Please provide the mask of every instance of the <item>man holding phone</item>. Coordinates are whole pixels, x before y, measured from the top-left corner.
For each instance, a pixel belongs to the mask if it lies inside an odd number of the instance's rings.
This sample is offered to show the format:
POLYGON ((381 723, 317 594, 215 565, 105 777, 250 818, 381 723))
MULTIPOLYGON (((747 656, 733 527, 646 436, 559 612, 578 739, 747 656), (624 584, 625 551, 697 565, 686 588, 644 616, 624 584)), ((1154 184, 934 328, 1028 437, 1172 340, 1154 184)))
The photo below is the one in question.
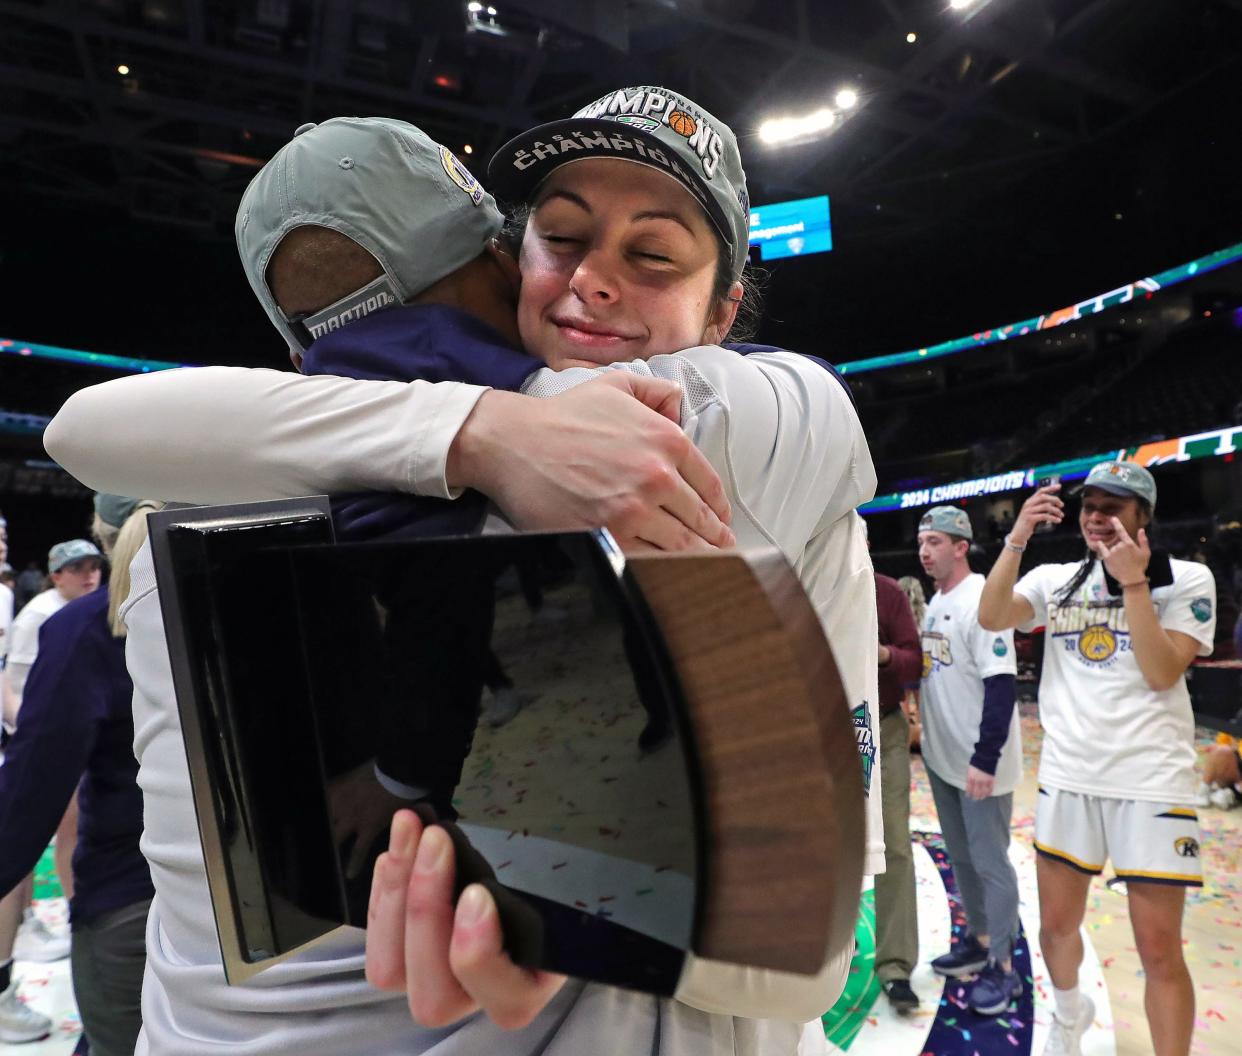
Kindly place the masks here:
POLYGON ((991 630, 1045 628, 1046 641, 1038 704, 1044 732, 1035 838, 1041 919, 1040 942, 1054 987, 1055 1017, 1045 1054, 1080 1053, 1080 1039, 1092 1023, 1095 1008, 1076 986, 1083 950, 1080 933, 1090 882, 1110 857, 1117 876, 1127 882, 1130 917, 1146 980, 1145 1007, 1157 1056, 1187 1056, 1194 1024, 1194 989, 1182 954, 1181 925, 1186 888, 1202 886, 1196 798, 1194 723, 1184 673, 1196 656, 1211 653, 1216 615, 1214 579, 1207 567, 1152 551, 1146 534, 1156 505, 1156 485, 1150 471, 1132 462, 1109 461, 1093 466, 1082 489, 1079 527, 1089 552, 1080 564, 1044 564, 1018 580, 1020 557, 1039 521, 1062 522, 1065 512, 1059 484, 1041 488, 1026 501, 985 584, 979 607, 979 624, 991 630))

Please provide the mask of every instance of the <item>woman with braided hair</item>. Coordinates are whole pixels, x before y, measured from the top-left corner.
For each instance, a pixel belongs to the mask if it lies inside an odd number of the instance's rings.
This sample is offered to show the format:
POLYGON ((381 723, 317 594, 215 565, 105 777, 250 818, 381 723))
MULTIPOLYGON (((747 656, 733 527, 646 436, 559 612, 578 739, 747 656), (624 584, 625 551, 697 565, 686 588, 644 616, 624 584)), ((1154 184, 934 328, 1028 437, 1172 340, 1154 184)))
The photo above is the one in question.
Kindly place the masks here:
POLYGON ((1080 564, 1044 564, 1017 579, 1021 555, 1039 522, 1061 523, 1065 514, 1058 483, 1040 488, 1026 501, 987 580, 979 607, 979 622, 989 630, 1045 628, 1044 664, 1038 698, 1043 732, 1035 838, 1041 919, 1040 942, 1053 984, 1056 1010, 1046 1054, 1080 1053, 1079 1039, 1090 1027, 1094 1012, 1090 999, 1078 993, 1078 969, 1084 952, 1080 935, 1090 881, 1110 858, 1117 876, 1126 880, 1131 923, 1146 979, 1145 1007, 1157 1056, 1188 1056, 1194 1021, 1194 993, 1181 948, 1181 924, 1186 888, 1202 886, 1196 799, 1194 722, 1184 673, 1194 659, 1212 652, 1215 617, 1215 583, 1208 568, 1152 550, 1147 534, 1156 503, 1156 484, 1150 472, 1135 463, 1111 460, 1092 467, 1082 491, 1079 525, 1088 553, 1080 564))

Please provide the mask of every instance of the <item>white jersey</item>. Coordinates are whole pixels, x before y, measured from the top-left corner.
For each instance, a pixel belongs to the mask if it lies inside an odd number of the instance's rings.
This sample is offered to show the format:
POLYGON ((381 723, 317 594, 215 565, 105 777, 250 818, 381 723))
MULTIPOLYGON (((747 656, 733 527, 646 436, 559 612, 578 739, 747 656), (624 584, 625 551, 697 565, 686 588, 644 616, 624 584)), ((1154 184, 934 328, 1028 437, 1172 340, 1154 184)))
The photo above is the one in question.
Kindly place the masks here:
POLYGON ((4 668, 10 640, 10 631, 13 618, 14 595, 11 589, 4 584, 0 584, 0 672, 4 668))
MULTIPOLYGON (((840 951, 815 978, 765 972, 690 958, 673 1002, 572 981, 528 1030, 502 1035, 480 1017, 444 1031, 424 1031, 411 1022, 403 995, 378 994, 363 978, 363 933, 349 930, 236 988, 224 986, 149 550, 145 546, 131 566, 133 589, 124 611, 128 627, 127 660, 135 685, 135 749, 146 810, 142 848, 150 863, 156 892, 149 918, 140 1054, 205 1054, 242 1040, 251 1056, 281 1053, 433 1053, 448 1056, 484 1051, 559 1056, 594 1050, 603 1036, 624 1051, 645 1054, 794 1053, 802 1023, 819 1015, 838 995, 848 972, 850 949, 840 951)), ((150 470, 187 502, 271 498, 359 487, 442 494, 446 451, 478 393, 440 404, 433 427, 418 429, 427 387, 223 367, 119 380, 76 394, 44 440, 54 458, 101 489, 125 481, 131 493, 160 494, 141 473, 150 464, 147 435, 155 430, 173 455, 150 470), (220 447, 220 407, 228 407, 229 435, 246 441, 220 447), (142 419, 128 416, 131 399, 144 409, 142 419), (411 489, 412 477, 434 485, 411 489)), ((874 584, 861 521, 853 508, 874 493, 875 475, 858 419, 842 386, 819 367, 791 354, 746 357, 710 347, 631 366, 637 373, 669 372, 684 383, 683 425, 718 470, 734 506, 734 528, 744 545, 777 545, 793 563, 818 609, 867 736, 875 730, 876 632, 874 584)), ((869 873, 883 857, 877 773, 870 789, 869 873)), ((546 374, 549 387, 591 378, 586 370, 546 374)))
MULTIPOLYGON (((978 623, 978 607, 986 577, 975 572, 946 593, 938 591, 928 603, 921 632, 923 667, 920 701, 923 729, 921 750, 927 766, 946 782, 964 791, 967 773, 980 733, 985 691, 983 680, 996 675, 1017 675, 1012 631, 987 632, 978 623)), ((994 796, 1012 792, 1021 780, 1022 751, 1019 716, 1015 707, 995 773, 994 796)))
MULTIPOLYGON (((716 346, 704 346, 606 368, 673 380, 682 387, 681 427, 719 473, 733 510, 733 528, 739 548, 776 546, 789 561, 814 607, 838 665, 854 721, 868 795, 866 873, 872 875, 885 871, 878 743, 878 623, 873 572, 864 523, 854 508, 874 493, 876 477, 861 424, 843 386, 820 367, 798 354, 784 351, 743 356, 716 346)), ((538 370, 522 388, 528 395, 551 396, 597 377, 598 370, 575 368, 559 371, 538 370)))
POLYGON ((43 623, 67 604, 66 599, 55 588, 44 591, 32 598, 13 619, 9 632, 8 654, 5 660, 6 676, 14 696, 19 704, 29 672, 37 657, 39 631, 43 623))
MULTIPOLYGON (((1079 564, 1045 564, 1030 571, 1014 589, 1032 605, 1035 617, 1020 629, 1047 628, 1039 696, 1040 719, 1045 732, 1039 774, 1041 785, 1103 797, 1194 804, 1196 791, 1194 721, 1185 678, 1167 690, 1153 691, 1144 679, 1133 651, 1123 599, 1109 596, 1100 562, 1074 596, 1060 603, 1055 596, 1073 578, 1079 564)), ((1199 656, 1212 652, 1216 615, 1215 583, 1209 568, 1197 563, 1172 559, 1174 584, 1150 592, 1162 628, 1186 634, 1199 642, 1199 656)))
POLYGON ((9 664, 33 664, 38 654, 38 632, 44 622, 68 603, 59 591, 53 588, 44 591, 32 598, 12 620, 7 660, 9 664))

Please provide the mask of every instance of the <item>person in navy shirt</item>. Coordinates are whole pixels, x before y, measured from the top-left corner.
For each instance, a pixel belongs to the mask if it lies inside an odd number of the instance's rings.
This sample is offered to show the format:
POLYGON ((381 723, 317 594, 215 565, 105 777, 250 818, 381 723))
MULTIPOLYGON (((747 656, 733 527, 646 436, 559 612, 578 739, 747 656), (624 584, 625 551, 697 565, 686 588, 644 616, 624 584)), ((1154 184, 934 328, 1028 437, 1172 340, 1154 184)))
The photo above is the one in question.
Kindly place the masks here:
POLYGON ((132 683, 126 669, 124 631, 116 632, 113 596, 128 591, 128 565, 145 536, 145 517, 155 505, 103 494, 96 497, 96 534, 114 562, 111 583, 64 606, 39 628, 39 654, 26 683, 20 722, 0 768, 0 894, 20 884, 45 850, 76 788, 79 796, 78 842, 73 859, 75 883, 70 905, 73 984, 83 1026, 94 1056, 131 1056, 141 1024, 140 997, 145 960, 145 921, 153 891, 148 866, 138 846, 143 826, 143 805, 133 750, 132 683))

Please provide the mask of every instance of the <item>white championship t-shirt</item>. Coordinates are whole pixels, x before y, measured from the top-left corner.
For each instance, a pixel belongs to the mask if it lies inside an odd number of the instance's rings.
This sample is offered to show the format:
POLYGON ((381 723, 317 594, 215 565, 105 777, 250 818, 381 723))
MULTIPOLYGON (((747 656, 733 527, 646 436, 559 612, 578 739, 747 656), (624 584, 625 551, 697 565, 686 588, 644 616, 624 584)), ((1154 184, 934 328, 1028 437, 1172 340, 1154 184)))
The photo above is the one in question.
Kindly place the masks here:
POLYGON ((68 602, 55 588, 46 590, 32 598, 12 620, 8 653, 8 664, 33 664, 38 652, 38 630, 47 619, 58 611, 68 602))
POLYGON ((10 631, 13 618, 13 610, 14 598, 12 590, 5 585, 0 584, 0 671, 4 668, 10 640, 10 631))
MULTIPOLYGON (((1072 598, 1062 603, 1054 596, 1073 578, 1079 564, 1047 564, 1034 568, 1016 584, 1015 592, 1030 601, 1036 615, 1022 630, 1045 626, 1045 648, 1039 695, 1040 718, 1045 732, 1039 774, 1040 783, 1058 789, 1106 797, 1193 805, 1196 791, 1193 713, 1185 678, 1163 692, 1149 688, 1133 652, 1123 599, 1108 595, 1102 567, 1097 561, 1090 576, 1072 598)), ((1150 592, 1162 627, 1188 635, 1200 643, 1199 656, 1212 652, 1216 617, 1215 582, 1209 569, 1199 563, 1171 560, 1174 584, 1150 592)))
MULTIPOLYGON (((481 1015, 436 1032, 414 1026, 403 995, 377 992, 365 982, 363 934, 349 928, 236 988, 224 983, 149 546, 144 546, 131 566, 132 590, 122 610, 128 629, 127 664, 134 682, 135 751, 145 806, 142 844, 156 890, 148 922, 139 1056, 211 1056, 227 1046, 257 1056, 295 1051, 336 1056, 463 1056, 484 1051, 516 1056, 574 1056, 600 1048, 646 1056, 791 1056, 796 1051, 824 1051, 822 1030, 801 1031, 841 993, 852 949, 838 950, 817 976, 798 976, 690 958, 673 1001, 572 980, 527 1029, 503 1034, 481 1015), (799 1037, 818 1048, 799 1050, 799 1037)), ((869 797, 867 872, 883 867, 880 773, 874 754, 877 642, 874 582, 862 523, 854 508, 874 494, 875 476, 864 435, 845 389, 820 367, 788 352, 742 356, 706 347, 629 366, 634 372, 674 377, 683 387, 682 425, 720 473, 734 508, 734 526, 741 545, 777 545, 797 570, 838 658, 861 746, 874 766, 869 797)), ((192 468, 205 445, 185 440, 199 429, 219 434, 219 407, 229 407, 230 435, 245 434, 247 443, 222 448, 203 477, 215 501, 229 501, 230 478, 251 499, 346 489, 350 462, 395 473, 393 478, 368 477, 383 489, 407 488, 409 479, 440 480, 448 444, 470 407, 459 408, 454 428, 441 430, 439 459, 428 457, 429 442, 415 443, 398 460, 383 451, 419 414, 377 415, 378 402, 417 412, 403 401, 426 392, 413 386, 202 367, 183 379, 144 376, 171 399, 149 405, 168 450, 187 453, 181 464, 184 487, 200 480, 192 468), (317 410, 312 430, 276 412, 296 390, 312 390, 317 410), (407 469, 421 449, 425 466, 419 474, 407 469), (283 394, 273 407, 263 394, 283 394)), ((73 462, 103 435, 114 445, 121 431, 80 424, 51 445, 73 462)), ((134 468, 112 448, 92 481, 110 480, 108 465, 134 468)), ((569 387, 568 371, 547 380, 569 387)), ((79 393, 79 410, 95 406, 79 393)), ((127 420, 113 408, 108 422, 127 420)))
MULTIPOLYGON (((997 675, 1017 675, 1012 632, 987 632, 978 623, 978 606, 986 577, 975 572, 964 579, 947 593, 937 592, 927 606, 922 632, 923 672, 920 701, 923 728, 921 749, 926 765, 947 783, 965 790, 967 773, 979 736, 984 704, 984 679, 997 675)), ((996 771, 993 795, 1012 793, 1021 779, 1022 752, 1019 718, 1015 707, 996 771)))

